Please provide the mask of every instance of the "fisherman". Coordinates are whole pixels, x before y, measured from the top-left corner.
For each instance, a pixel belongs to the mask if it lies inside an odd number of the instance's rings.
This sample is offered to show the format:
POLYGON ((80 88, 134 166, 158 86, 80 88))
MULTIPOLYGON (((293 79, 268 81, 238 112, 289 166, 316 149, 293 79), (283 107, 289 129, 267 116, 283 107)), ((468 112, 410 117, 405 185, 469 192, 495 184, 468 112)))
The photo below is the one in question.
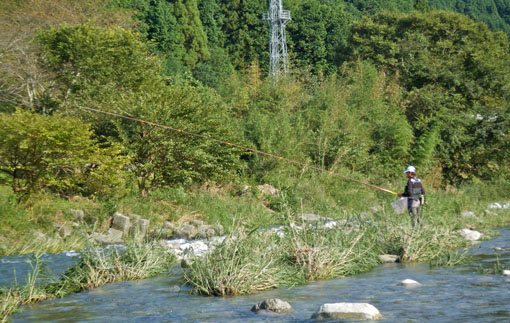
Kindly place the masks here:
POLYGON ((420 179, 416 177, 416 169, 413 165, 409 165, 404 172, 408 176, 408 181, 403 194, 398 194, 399 197, 408 197, 408 210, 413 219, 414 223, 414 228, 417 229, 418 225, 423 225, 420 216, 421 211, 421 207, 425 202, 425 192, 422 183, 420 179))

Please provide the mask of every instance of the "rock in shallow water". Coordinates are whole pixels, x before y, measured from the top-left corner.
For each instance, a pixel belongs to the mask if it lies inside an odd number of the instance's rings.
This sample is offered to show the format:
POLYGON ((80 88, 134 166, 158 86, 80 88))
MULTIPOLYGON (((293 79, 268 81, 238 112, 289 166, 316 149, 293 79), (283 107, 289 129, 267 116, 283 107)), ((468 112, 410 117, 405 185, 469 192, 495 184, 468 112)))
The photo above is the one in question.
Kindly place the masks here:
POLYGON ((410 279, 406 279, 402 281, 399 284, 399 285, 411 287, 412 286, 418 286, 422 285, 418 282, 414 280, 410 279))
POLYGON ((381 263, 393 263, 400 262, 400 260, 399 256, 395 255, 392 255, 387 254, 383 255, 380 255, 378 256, 381 263))
POLYGON ((261 310, 266 310, 278 313, 285 313, 292 312, 292 308, 289 303, 286 302, 276 298, 274 299, 267 299, 261 303, 257 304, 252 307, 251 311, 257 312, 261 310))
POLYGON ((367 303, 327 303, 322 305, 318 311, 312 315, 311 319, 322 320, 375 320, 382 319, 382 315, 380 314, 379 310, 372 305, 367 303))
POLYGON ((510 276, 510 270, 503 270, 502 273, 503 276, 510 276))

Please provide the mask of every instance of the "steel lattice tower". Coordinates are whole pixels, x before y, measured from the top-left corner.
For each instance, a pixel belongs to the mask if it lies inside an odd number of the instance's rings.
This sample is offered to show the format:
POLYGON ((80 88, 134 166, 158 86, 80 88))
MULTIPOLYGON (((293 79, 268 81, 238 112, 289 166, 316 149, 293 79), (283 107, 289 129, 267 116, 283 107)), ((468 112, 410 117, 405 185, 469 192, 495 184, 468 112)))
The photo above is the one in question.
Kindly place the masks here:
POLYGON ((290 11, 284 9, 283 11, 282 0, 269 0, 269 9, 268 13, 263 14, 263 20, 267 21, 269 26, 271 35, 269 44, 270 58, 270 74, 273 78, 277 78, 282 75, 285 75, 288 71, 288 59, 286 39, 285 26, 288 21, 291 20, 290 11))

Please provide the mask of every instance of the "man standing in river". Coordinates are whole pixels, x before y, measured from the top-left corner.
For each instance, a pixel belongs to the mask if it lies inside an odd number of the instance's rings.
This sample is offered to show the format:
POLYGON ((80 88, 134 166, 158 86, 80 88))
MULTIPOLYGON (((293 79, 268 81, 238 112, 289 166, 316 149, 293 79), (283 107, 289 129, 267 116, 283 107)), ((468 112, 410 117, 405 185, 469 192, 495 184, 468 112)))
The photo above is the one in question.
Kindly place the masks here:
POLYGON ((397 195, 400 197, 408 197, 408 210, 413 219, 414 224, 414 228, 417 229, 418 225, 423 225, 420 216, 421 210, 421 205, 424 204, 425 198, 425 192, 422 183, 420 179, 416 177, 416 167, 409 165, 404 172, 408 176, 408 181, 405 188, 404 193, 397 195))

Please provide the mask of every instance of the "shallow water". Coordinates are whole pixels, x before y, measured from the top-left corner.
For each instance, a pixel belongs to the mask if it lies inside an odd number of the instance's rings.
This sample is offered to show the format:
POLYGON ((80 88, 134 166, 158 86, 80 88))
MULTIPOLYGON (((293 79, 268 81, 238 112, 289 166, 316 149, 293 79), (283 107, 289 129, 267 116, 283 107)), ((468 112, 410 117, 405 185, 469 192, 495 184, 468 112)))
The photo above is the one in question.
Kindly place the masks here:
POLYGON ((492 274, 483 274, 483 270, 492 269, 497 261, 506 268, 510 268, 510 228, 501 230, 501 236, 475 246, 471 251, 475 261, 457 268, 430 268, 428 264, 385 264, 368 273, 346 278, 317 282, 289 289, 277 289, 254 295, 234 297, 207 297, 190 295, 187 288, 182 286, 181 273, 178 269, 169 275, 146 280, 117 283, 81 293, 69 295, 63 298, 23 307, 21 311, 11 317, 14 322, 30 321, 87 322, 107 321, 112 322, 172 322, 176 321, 197 322, 258 322, 263 321, 308 322, 312 314, 324 303, 341 302, 367 302, 378 308, 388 322, 501 322, 510 321, 510 277, 492 274), (294 310, 291 314, 276 314, 272 313, 256 314, 250 311, 251 307, 267 298, 277 297, 290 303, 294 310), (398 282, 408 278, 421 282, 421 286, 411 288, 399 286, 398 282), (494 251, 495 247, 506 248, 501 251, 494 251))

